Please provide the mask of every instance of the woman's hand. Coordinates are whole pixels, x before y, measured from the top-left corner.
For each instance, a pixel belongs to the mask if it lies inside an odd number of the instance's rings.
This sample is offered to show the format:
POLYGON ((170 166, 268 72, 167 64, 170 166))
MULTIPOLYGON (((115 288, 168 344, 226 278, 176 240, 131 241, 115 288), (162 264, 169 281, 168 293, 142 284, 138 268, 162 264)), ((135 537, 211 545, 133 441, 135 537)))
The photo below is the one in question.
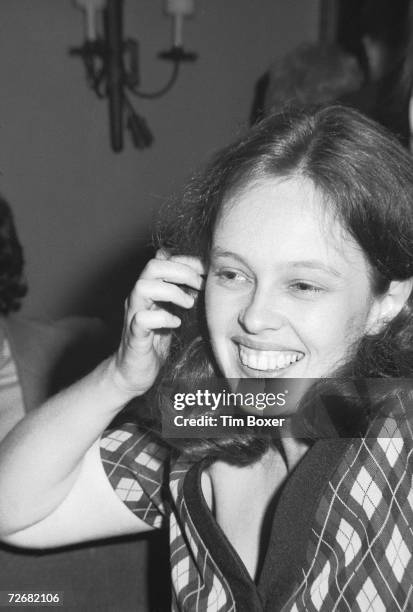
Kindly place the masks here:
POLYGON ((155 258, 148 262, 125 304, 125 316, 121 342, 115 357, 115 383, 128 400, 145 393, 152 385, 169 350, 172 330, 180 326, 181 319, 167 310, 168 304, 188 309, 194 305, 195 298, 180 286, 184 286, 190 290, 200 291, 203 281, 203 265, 199 259, 191 256, 169 256, 163 251, 158 251, 155 258))
POLYGON ((125 509, 118 513, 114 504, 115 494, 110 490, 103 474, 96 443, 101 433, 130 399, 146 392, 152 385, 169 350, 172 330, 180 325, 180 318, 167 309, 191 308, 196 300, 186 292, 196 293, 203 286, 202 265, 196 258, 181 256, 168 257, 164 252, 158 252, 145 268, 125 305, 125 317, 122 338, 117 353, 103 362, 88 375, 49 400, 44 405, 32 411, 5 437, 0 446, 0 533, 19 545, 60 545, 93 538, 141 531, 143 526, 138 520, 125 519, 125 509), (98 512, 96 508, 106 508, 106 512, 98 512))

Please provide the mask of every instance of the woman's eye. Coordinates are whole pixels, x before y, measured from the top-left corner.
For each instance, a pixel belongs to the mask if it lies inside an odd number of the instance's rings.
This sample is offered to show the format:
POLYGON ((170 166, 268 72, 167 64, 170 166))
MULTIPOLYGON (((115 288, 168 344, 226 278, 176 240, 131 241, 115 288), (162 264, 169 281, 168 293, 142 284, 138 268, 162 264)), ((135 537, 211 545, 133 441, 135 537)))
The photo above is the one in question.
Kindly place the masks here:
POLYGON ((229 284, 237 284, 245 282, 248 280, 245 274, 235 270, 227 269, 221 269, 216 271, 216 276, 223 282, 229 284))
POLYGON ((323 288, 308 282, 304 281, 294 281, 290 286, 295 292, 303 294, 312 295, 323 292, 323 288))

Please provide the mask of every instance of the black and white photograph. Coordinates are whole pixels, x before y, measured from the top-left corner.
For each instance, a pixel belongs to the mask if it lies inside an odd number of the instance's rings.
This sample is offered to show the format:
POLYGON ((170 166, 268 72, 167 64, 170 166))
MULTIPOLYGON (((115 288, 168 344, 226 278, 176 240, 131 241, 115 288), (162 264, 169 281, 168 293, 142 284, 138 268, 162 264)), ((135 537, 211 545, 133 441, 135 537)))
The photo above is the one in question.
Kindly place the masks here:
POLYGON ((413 0, 0 0, 0 338, 0 610, 53 608, 70 612, 404 612, 413 611, 413 0))

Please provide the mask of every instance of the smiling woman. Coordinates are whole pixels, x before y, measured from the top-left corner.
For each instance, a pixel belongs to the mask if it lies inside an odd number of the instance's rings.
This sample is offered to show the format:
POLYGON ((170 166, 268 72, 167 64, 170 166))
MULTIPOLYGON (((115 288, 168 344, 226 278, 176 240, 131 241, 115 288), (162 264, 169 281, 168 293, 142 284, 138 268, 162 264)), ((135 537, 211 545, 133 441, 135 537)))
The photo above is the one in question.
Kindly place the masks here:
MULTIPOLYGON (((176 375, 187 378, 189 388, 209 372, 229 378, 292 377, 316 378, 336 375, 356 377, 411 377, 413 362, 412 280, 413 268, 412 168, 410 158, 382 129, 355 111, 334 105, 313 113, 290 112, 268 118, 235 143, 220 152, 205 170, 194 178, 180 202, 171 204, 164 212, 158 235, 160 245, 167 250, 198 256, 209 269, 204 300, 199 302, 196 325, 185 324, 183 331, 192 330, 195 337, 192 344, 185 339, 182 350, 173 350, 164 375, 168 384, 176 375)), ((203 440, 175 442, 195 457, 215 455, 237 464, 256 459, 267 445, 245 435, 213 440, 209 445, 203 440)), ((168 410, 168 403, 163 402, 162 411, 168 410)))
MULTIPOLYGON (((412 294, 413 258, 413 167, 410 158, 388 134, 356 112, 338 106, 271 116, 223 151, 189 185, 181 201, 165 208, 158 232, 159 252, 147 265, 127 302, 123 335, 118 351, 81 382, 55 397, 16 427, 0 447, 0 528, 6 541, 16 545, 42 547, 169 526, 174 611, 275 612, 408 609, 412 605, 413 545, 411 390, 413 333, 412 294), (335 414, 326 440, 312 422, 312 436, 291 426, 294 418, 269 419, 265 412, 243 431, 241 419, 222 414, 211 405, 209 383, 251 382, 282 384, 281 395, 290 378, 306 389, 307 380, 331 381, 336 414, 349 405, 367 416, 357 438, 340 439, 335 414), (177 416, 171 392, 183 380, 189 393, 174 394, 186 410, 179 418, 194 427, 191 411, 197 397, 205 399, 202 422, 213 430, 219 417, 227 430, 217 435, 179 431, 182 438, 161 438, 162 423, 177 416), (131 398, 144 395, 150 405, 151 420, 148 428, 147 411, 137 404, 133 422, 110 428, 100 439, 102 463, 94 441, 131 398), (367 390, 360 401, 338 393, 349 380, 367 390), (371 389, 370 379, 382 379, 371 389)), ((304 396, 317 417, 319 404, 315 393, 304 396)), ((299 393, 293 411, 306 406, 299 393)))
POLYGON ((215 230, 210 269, 206 287, 206 311, 211 342, 220 369, 227 378, 280 376, 310 378, 328 376, 341 364, 351 357, 360 338, 373 328, 381 314, 379 299, 375 297, 371 285, 369 264, 361 249, 350 236, 345 236, 340 225, 326 210, 322 197, 307 178, 293 177, 287 179, 266 178, 245 188, 227 201, 215 230))

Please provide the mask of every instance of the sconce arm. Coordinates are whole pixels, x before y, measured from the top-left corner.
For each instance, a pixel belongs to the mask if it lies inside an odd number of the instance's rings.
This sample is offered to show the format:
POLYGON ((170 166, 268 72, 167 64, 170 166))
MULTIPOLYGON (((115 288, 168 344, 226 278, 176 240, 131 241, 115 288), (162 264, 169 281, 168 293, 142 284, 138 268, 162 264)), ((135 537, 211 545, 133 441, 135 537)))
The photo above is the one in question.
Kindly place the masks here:
POLYGON ((138 97, 146 99, 154 99, 159 98, 166 94, 173 86, 178 78, 179 72, 180 62, 174 61, 172 72, 169 79, 165 85, 157 91, 151 92, 140 91, 139 89, 133 88, 129 88, 132 94, 138 97))

